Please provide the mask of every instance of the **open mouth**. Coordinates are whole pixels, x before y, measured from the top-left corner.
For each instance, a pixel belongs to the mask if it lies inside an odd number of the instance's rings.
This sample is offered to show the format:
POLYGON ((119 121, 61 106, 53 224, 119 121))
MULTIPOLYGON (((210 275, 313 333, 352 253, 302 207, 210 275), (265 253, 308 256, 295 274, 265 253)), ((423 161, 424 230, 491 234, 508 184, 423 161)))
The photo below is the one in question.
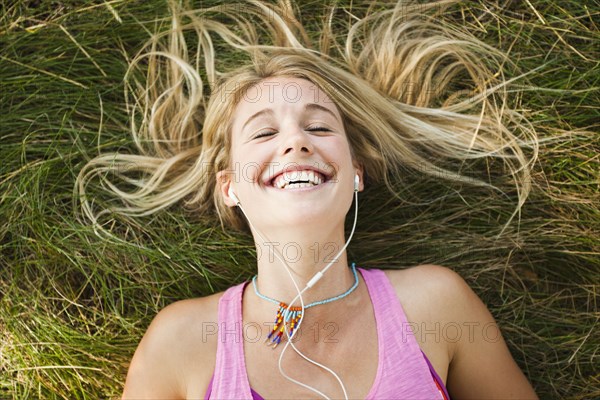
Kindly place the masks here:
POLYGON ((329 177, 317 171, 311 170, 295 170, 293 171, 287 171, 274 177, 270 182, 273 187, 284 190, 290 189, 312 187, 317 186, 329 180, 329 177))

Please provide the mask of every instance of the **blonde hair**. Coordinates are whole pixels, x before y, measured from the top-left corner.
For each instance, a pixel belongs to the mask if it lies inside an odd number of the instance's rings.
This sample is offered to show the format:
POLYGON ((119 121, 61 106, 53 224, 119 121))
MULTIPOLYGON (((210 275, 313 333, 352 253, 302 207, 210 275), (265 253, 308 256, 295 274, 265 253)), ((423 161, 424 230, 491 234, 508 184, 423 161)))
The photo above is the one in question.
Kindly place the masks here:
POLYGON ((132 82, 126 92, 131 114, 131 131, 139 154, 103 154, 90 161, 79 174, 76 186, 85 216, 97 224, 102 213, 86 196, 86 186, 97 177, 105 188, 123 202, 111 209, 128 216, 148 215, 182 201, 199 215, 210 217, 216 213, 222 225, 242 229, 246 225, 240 215, 223 203, 217 185, 216 172, 230 167, 229 154, 232 116, 238 101, 247 90, 266 78, 282 76, 304 78, 315 84, 334 101, 341 113, 354 158, 365 169, 366 183, 382 182, 397 196, 393 182, 402 178, 403 172, 416 169, 424 173, 455 181, 494 188, 491 184, 443 167, 443 161, 467 161, 491 158, 501 159, 512 177, 518 196, 517 205, 505 228, 521 208, 531 188, 530 170, 537 157, 537 135, 522 115, 508 107, 508 83, 502 73, 502 65, 508 61, 502 53, 482 43, 471 34, 439 23, 431 11, 439 12, 452 2, 446 1, 423 5, 399 1, 390 7, 377 10, 373 7, 349 26, 342 42, 333 34, 335 9, 331 9, 317 40, 312 39, 296 17, 296 11, 289 0, 271 4, 250 0, 242 5, 238 3, 190 11, 172 3, 171 27, 168 32, 154 35, 146 48, 132 61, 128 75, 132 82), (236 61, 227 65, 218 61, 224 45, 235 52, 236 61), (197 44, 188 48, 190 32, 197 44), (145 69, 145 78, 139 79, 139 72, 145 69), (216 43, 215 34, 223 40, 216 43))

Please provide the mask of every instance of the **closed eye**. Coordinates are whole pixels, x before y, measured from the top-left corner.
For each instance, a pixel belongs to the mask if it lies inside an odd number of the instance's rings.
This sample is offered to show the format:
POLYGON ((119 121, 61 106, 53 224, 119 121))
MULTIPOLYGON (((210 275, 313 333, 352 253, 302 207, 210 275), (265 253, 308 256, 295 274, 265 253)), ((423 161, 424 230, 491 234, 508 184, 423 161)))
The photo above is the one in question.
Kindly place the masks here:
POLYGON ((263 132, 256 135, 253 139, 256 139, 264 137, 271 136, 275 134, 275 132, 269 131, 265 131, 267 132, 263 132))
MULTIPOLYGON (((320 131, 325 132, 333 132, 329 129, 324 127, 311 127, 304 130, 311 132, 318 132, 320 131)), ((256 139, 271 136, 277 133, 274 131, 266 131, 258 134, 253 138, 256 139)))
POLYGON ((314 131, 318 131, 331 132, 331 130, 327 128, 323 127, 312 127, 305 130, 313 132, 314 131))

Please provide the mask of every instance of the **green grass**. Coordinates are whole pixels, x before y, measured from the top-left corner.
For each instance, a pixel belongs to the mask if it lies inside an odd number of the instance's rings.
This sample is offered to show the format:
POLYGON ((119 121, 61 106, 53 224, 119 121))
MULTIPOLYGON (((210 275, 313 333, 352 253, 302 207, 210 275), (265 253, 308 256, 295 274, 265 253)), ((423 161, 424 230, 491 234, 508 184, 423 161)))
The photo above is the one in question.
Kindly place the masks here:
MULTIPOLYGON (((116 215, 115 231, 130 244, 100 239, 76 217, 78 205, 73 196, 74 179, 86 161, 101 152, 133 150, 124 106, 123 79, 128 62, 167 15, 164 1, 19 1, 0 2, 0 375, 0 398, 100 399, 119 396, 130 357, 155 312, 175 300, 213 293, 252 276, 254 251, 251 240, 190 217, 179 207, 132 223, 116 215)), ((372 187, 362 194, 357 232, 350 249, 350 258, 365 267, 398 268, 429 262, 445 265, 459 272, 483 299, 499 322, 513 355, 543 399, 586 399, 600 397, 600 298, 600 133, 599 5, 598 1, 467 1, 444 16, 473 31, 485 42, 510 52, 513 65, 506 65, 508 76, 539 68, 518 83, 526 90, 514 98, 515 105, 527 112, 542 138, 556 138, 563 132, 563 140, 543 144, 533 177, 534 189, 522 212, 520 222, 495 239, 514 208, 515 198, 493 197, 483 189, 430 181, 421 177, 407 178, 405 202, 388 200, 381 188, 372 187)), ((305 24, 316 27, 317 7, 306 5, 305 24)), ((366 1, 353 1, 355 8, 366 1)))

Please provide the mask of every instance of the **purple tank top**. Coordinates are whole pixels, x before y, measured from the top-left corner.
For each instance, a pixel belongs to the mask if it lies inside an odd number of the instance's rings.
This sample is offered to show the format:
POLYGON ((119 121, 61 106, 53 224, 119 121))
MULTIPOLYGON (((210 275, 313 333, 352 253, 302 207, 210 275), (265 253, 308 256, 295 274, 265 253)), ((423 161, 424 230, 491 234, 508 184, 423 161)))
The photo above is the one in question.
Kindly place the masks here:
MULTIPOLYGON (((377 328, 378 342, 378 367, 375 380, 366 399, 408 398, 428 400, 450 398, 442 381, 417 343, 398 298, 391 284, 382 270, 357 268, 365 281, 373 306, 377 328)), ((218 310, 219 327, 227 327, 227 329, 219 329, 215 369, 204 399, 243 399, 264 400, 261 396, 250 388, 245 364, 242 333, 242 295, 246 282, 227 290, 219 301, 218 310)))

